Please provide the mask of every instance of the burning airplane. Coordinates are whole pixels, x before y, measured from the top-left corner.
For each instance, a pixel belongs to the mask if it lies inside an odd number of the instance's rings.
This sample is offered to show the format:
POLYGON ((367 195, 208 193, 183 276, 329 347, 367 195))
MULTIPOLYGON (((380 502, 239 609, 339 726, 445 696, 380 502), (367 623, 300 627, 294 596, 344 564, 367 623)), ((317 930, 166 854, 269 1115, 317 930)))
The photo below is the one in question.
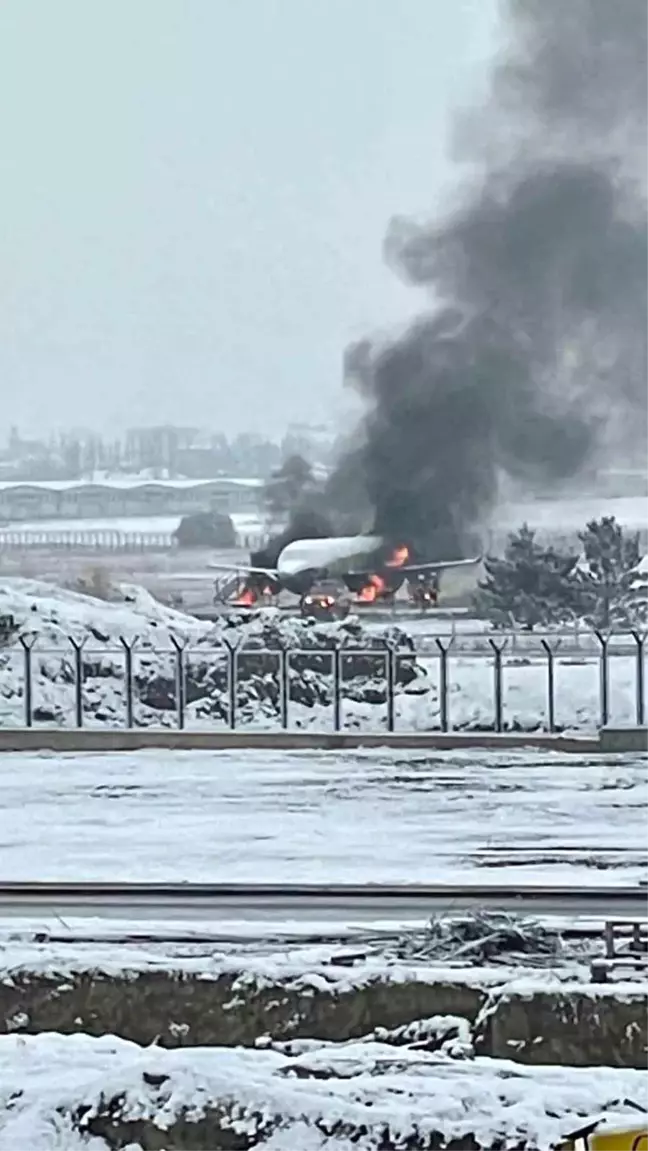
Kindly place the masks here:
MULTIPOLYGON (((280 550, 274 567, 251 565, 243 570, 244 581, 232 602, 234 606, 249 607, 267 602, 284 589, 299 596, 303 606, 307 599, 313 599, 313 589, 324 581, 339 580, 351 595, 357 605, 391 601, 406 579, 430 590, 438 581, 440 572, 461 569, 476 583, 481 558, 419 563, 413 562, 410 548, 404 544, 389 547, 380 535, 333 537, 293 540, 280 550)), ((219 564, 218 569, 224 572, 242 571, 219 564)), ((333 598, 327 588, 327 599, 333 598)))
POLYGON ((359 425, 348 438, 322 493, 327 515, 293 515, 287 530, 252 557, 241 599, 255 602, 265 588, 286 588, 306 596, 318 578, 336 575, 360 603, 375 603, 411 579, 423 601, 433 594, 432 578, 438 579, 440 601, 444 572, 467 592, 479 560, 417 563, 421 557, 470 555, 475 530, 480 536, 499 500, 502 480, 533 490, 554 489, 606 459, 646 458, 648 422, 646 379, 647 346, 646 69, 647 10, 645 0, 582 0, 552 4, 538 0, 504 0, 504 34, 481 105, 461 112, 459 183, 444 212, 426 221, 393 220, 385 239, 388 264, 432 301, 416 319, 390 336, 362 339, 346 350, 345 377, 364 403, 359 425), (372 536, 333 537, 338 524, 371 525, 372 536))

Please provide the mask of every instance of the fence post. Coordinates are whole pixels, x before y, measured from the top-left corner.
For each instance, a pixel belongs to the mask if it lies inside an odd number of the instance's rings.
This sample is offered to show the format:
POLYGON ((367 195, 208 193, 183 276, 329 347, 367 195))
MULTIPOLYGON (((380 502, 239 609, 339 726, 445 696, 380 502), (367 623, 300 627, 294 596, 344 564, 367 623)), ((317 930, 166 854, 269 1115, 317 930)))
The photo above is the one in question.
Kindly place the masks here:
POLYGON ((608 647, 611 633, 605 634, 596 628, 594 633, 600 645, 600 658, 599 662, 600 682, 600 726, 605 728, 609 719, 609 680, 608 647))
POLYGON ((495 731, 500 733, 503 729, 503 696, 502 673, 502 655, 507 643, 507 639, 504 639, 500 645, 490 637, 488 637, 489 644, 493 652, 494 668, 494 685, 495 731))
POLYGON ((125 682, 126 704, 126 728, 130 729, 134 727, 133 690, 133 650, 138 641, 137 635, 130 644, 123 636, 119 637, 124 650, 125 660, 125 682))
POLYGON ((187 641, 179 640, 171 634, 170 639, 175 651, 175 686, 176 700, 177 726, 180 731, 184 728, 185 714, 185 676, 184 653, 187 645, 187 641))
POLYGON ((75 725, 78 729, 83 727, 83 670, 82 651, 87 638, 85 636, 80 642, 71 636, 67 636, 74 653, 75 677, 75 725))
POLYGON ((229 726, 231 730, 235 730, 236 724, 237 692, 237 651, 239 645, 237 640, 233 642, 224 637, 222 641, 227 653, 228 675, 228 689, 229 705, 228 709, 229 721, 229 726))
POLYGON ((637 726, 643 726, 645 721, 644 684, 644 650, 646 634, 633 629, 631 633, 636 643, 636 680, 635 684, 636 690, 636 720, 637 726))
POLYGON ((446 646, 439 637, 435 637, 435 641, 439 654, 439 689, 440 711, 440 725, 443 732, 450 730, 449 723, 448 692, 448 658, 450 649, 454 641, 455 636, 453 634, 446 646))
POLYGON ((341 702, 342 680, 342 645, 336 636, 333 641, 332 657, 333 701, 333 717, 334 731, 337 732, 341 730, 341 702))
POLYGON ((281 725, 283 730, 288 729, 289 695, 289 650, 283 642, 281 638, 278 639, 279 646, 278 650, 279 656, 279 681, 280 697, 281 725))
POLYGON ((385 639, 386 688, 387 710, 387 730, 393 733, 395 726, 395 651, 392 639, 385 639))
POLYGON ((557 639, 553 646, 548 640, 542 637, 541 642, 547 658, 547 694, 548 716, 548 729, 550 733, 555 732, 555 655, 561 643, 561 638, 557 639))
POLYGON ((30 729, 33 725, 32 682, 32 652, 38 636, 33 636, 30 638, 20 636, 20 643, 23 649, 24 663, 24 710, 25 726, 30 729))

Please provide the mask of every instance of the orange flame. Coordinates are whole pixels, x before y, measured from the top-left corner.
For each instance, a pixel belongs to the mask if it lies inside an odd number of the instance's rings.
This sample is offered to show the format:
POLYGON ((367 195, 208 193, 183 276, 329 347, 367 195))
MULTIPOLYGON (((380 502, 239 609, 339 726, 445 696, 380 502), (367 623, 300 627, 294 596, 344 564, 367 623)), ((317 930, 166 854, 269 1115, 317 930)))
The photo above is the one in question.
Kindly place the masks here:
POLYGON ((403 566, 409 558, 409 550, 407 546, 403 545, 395 548, 390 558, 386 562, 385 566, 397 568, 403 566))
POLYGON ((386 588, 386 582, 379 576, 374 574, 369 577, 369 583, 362 588, 357 597, 357 601, 367 603, 374 602, 380 594, 384 592, 386 588))
POLYGON ((257 593, 253 588, 245 587, 241 592, 233 601, 234 606, 251 606, 255 604, 257 600, 257 593))

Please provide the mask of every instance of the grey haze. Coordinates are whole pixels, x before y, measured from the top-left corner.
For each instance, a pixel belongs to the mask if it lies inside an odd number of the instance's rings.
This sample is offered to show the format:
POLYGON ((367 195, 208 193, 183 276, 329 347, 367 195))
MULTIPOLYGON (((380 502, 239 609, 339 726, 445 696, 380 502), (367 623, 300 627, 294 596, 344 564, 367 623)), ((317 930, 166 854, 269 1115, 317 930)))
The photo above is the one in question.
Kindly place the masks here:
POLYGON ((238 431, 280 432, 288 419, 325 420, 340 413, 344 346, 370 331, 416 313, 422 301, 383 265, 381 245, 392 214, 429 214, 448 175, 446 128, 449 110, 479 85, 482 66, 492 47, 494 4, 489 0, 187 0, 4 0, 0 7, 0 376, 5 424, 40 433, 71 424, 118 431, 128 426, 168 421, 238 431))

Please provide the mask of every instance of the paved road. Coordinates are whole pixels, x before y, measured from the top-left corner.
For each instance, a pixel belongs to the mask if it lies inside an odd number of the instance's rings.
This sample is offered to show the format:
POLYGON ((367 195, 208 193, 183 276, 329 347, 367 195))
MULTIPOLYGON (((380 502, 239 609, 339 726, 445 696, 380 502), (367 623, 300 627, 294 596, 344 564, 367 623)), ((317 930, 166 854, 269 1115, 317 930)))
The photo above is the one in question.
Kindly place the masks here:
POLYGON ((149 920, 240 921, 272 923, 304 920, 343 923, 390 920, 396 922, 425 921, 433 915, 483 909, 539 916, 587 916, 596 918, 645 917, 648 913, 648 889, 640 887, 515 887, 440 885, 393 886, 232 884, 226 885, 199 884, 69 883, 0 883, 0 918, 46 916, 112 919, 117 918, 137 922, 149 920))

